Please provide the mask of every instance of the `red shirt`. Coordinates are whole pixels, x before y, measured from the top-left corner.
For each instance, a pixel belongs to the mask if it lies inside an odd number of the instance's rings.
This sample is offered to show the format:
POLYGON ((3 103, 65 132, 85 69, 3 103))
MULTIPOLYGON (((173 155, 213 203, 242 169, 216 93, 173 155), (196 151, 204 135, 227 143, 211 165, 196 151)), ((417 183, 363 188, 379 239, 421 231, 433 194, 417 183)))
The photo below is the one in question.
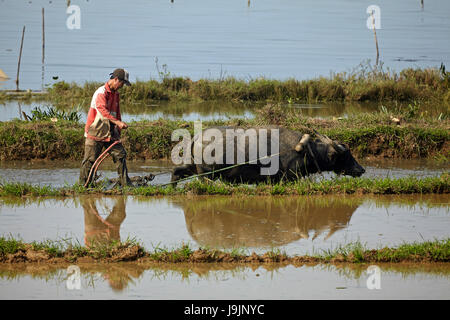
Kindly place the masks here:
MULTIPOLYGON (((88 134, 90 128, 98 116, 100 117, 100 121, 104 121, 115 120, 113 121, 121 120, 121 116, 119 102, 119 92, 111 90, 107 82, 106 84, 98 88, 94 94, 92 99, 90 108, 87 117, 87 121, 85 127, 85 136, 92 139, 96 140, 105 141, 110 141, 110 137, 96 137, 92 135, 92 127, 91 130, 91 134, 88 134), (100 113, 99 115, 96 113, 100 113)), ((111 133, 114 129, 115 125, 110 121, 111 133)), ((117 127, 119 133, 120 135, 120 129, 117 127)))

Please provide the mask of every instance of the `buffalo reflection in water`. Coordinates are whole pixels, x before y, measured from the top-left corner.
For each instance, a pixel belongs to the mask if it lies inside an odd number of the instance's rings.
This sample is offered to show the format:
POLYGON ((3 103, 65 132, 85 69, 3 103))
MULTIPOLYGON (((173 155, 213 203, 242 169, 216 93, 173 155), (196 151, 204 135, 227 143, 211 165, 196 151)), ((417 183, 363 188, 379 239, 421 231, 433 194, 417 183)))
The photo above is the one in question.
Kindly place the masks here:
POLYGON ((192 238, 201 246, 221 248, 252 247, 267 247, 284 245, 300 239, 307 239, 313 230, 313 240, 321 234, 328 230, 325 240, 329 238, 337 231, 347 226, 353 214, 361 202, 355 198, 351 199, 328 197, 249 197, 243 198, 239 197, 219 198, 211 197, 207 198, 197 197, 195 198, 175 201, 184 211, 187 229, 192 238))

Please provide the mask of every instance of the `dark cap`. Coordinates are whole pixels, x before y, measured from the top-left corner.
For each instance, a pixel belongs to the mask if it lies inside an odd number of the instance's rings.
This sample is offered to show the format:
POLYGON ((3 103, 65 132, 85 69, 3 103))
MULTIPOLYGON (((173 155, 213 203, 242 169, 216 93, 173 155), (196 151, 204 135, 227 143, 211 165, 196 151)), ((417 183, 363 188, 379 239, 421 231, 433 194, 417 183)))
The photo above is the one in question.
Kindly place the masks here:
POLYGON ((117 78, 122 81, 128 86, 132 85, 131 84, 129 81, 129 74, 127 70, 120 68, 113 70, 113 73, 110 73, 111 79, 117 78))

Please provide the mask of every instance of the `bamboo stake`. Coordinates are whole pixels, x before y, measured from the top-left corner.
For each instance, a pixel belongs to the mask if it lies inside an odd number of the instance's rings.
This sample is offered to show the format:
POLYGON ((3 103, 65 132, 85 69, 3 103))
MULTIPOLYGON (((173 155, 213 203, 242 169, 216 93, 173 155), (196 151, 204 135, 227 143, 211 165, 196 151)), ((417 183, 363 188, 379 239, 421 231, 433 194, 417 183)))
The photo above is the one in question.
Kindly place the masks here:
POLYGON ((375 17, 374 19, 373 11, 371 12, 373 28, 375 41, 376 45, 377 56, 376 57, 376 66, 378 66, 379 58, 379 50, 377 38, 375 24, 375 17))
POLYGON ((23 27, 22 36, 20 50, 18 62, 17 74, 16 79, 16 91, 19 91, 19 79, 20 65, 22 53, 24 37, 25 30, 25 26, 23 27))
POLYGON ((42 82, 41 87, 42 85, 42 91, 44 91, 44 81, 45 63, 45 23, 44 12, 44 8, 42 8, 42 82))

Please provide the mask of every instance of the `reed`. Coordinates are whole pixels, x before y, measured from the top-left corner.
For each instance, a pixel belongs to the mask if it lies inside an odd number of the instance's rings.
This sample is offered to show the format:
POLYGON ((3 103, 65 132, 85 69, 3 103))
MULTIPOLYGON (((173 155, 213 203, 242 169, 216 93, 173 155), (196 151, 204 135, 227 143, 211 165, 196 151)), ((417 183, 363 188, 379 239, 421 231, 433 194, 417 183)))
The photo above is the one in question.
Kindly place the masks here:
MULTIPOLYGON (((187 77, 178 77, 171 74, 167 71, 160 71, 163 75, 159 80, 137 81, 132 86, 123 88, 121 92, 122 103, 132 103, 150 101, 208 101, 217 100, 254 102, 259 101, 287 102, 291 101, 308 103, 325 102, 330 101, 353 102, 394 102, 430 101, 438 103, 450 103, 450 97, 448 84, 442 76, 438 68, 408 68, 396 73, 389 69, 385 69, 381 61, 373 66, 369 60, 348 71, 333 73, 328 77, 323 77, 307 80, 288 79, 283 81, 261 77, 256 79, 244 80, 231 77, 225 77, 218 79, 201 79, 194 81, 187 77)), ((83 85, 61 81, 52 85, 44 95, 39 95, 35 100, 44 100, 60 105, 74 105, 79 104, 81 100, 90 101, 95 90, 104 83, 100 82, 85 82, 83 85)), ((10 95, 2 95, 0 99, 18 99, 10 95)))

